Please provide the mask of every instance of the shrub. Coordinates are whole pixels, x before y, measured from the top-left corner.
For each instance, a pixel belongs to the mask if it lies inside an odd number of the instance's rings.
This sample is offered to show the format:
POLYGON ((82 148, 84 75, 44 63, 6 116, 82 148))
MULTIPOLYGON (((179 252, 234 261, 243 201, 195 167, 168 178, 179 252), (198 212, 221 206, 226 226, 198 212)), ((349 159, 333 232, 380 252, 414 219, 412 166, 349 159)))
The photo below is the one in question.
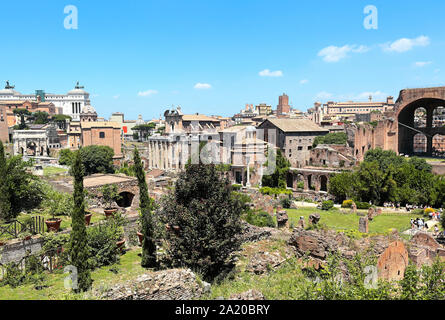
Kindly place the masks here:
POLYGON ((259 227, 275 227, 275 222, 272 216, 266 212, 262 211, 261 211, 257 213, 253 211, 249 211, 246 216, 245 220, 250 224, 259 227))
POLYGON ((366 202, 356 202, 357 209, 366 210, 367 210, 372 207, 372 205, 366 202))
POLYGON ((327 211, 331 210, 334 206, 334 202, 331 200, 327 200, 329 201, 323 201, 322 204, 321 209, 325 211, 327 211))
POLYGON ((425 216, 429 216, 430 213, 434 213, 436 211, 432 208, 427 208, 425 209, 424 210, 424 214, 425 216))
POLYGON ((8 285, 12 288, 16 288, 22 284, 26 281, 26 277, 24 273, 19 267, 18 263, 12 262, 11 262, 6 265, 6 274, 0 283, 3 286, 8 285))
POLYGON ((301 181, 297 183, 297 188, 300 189, 304 189, 304 183, 305 182, 301 181))
POLYGON ((283 208, 289 209, 290 208, 292 203, 291 199, 287 198, 282 198, 280 202, 283 208))
POLYGON ((267 195, 271 195, 276 196, 281 194, 288 195, 292 195, 292 191, 287 189, 279 188, 263 187, 259 189, 260 193, 267 195))
POLYGON ((69 149, 61 149, 59 155, 59 163, 60 165, 64 165, 71 166, 72 163, 74 158, 74 153, 69 149))
POLYGON ((45 187, 46 199, 42 202, 42 206, 47 213, 56 216, 70 216, 72 211, 74 207, 74 200, 72 195, 63 192, 59 192, 55 190, 50 186, 45 187))
POLYGON ((117 249, 116 242, 122 238, 123 234, 123 228, 113 219, 109 219, 107 222, 94 227, 87 228, 87 241, 90 248, 89 253, 89 264, 92 269, 97 268, 102 266, 111 265, 119 261, 119 257, 117 253, 117 249))
POLYGON ((242 187, 242 185, 238 184, 233 184, 232 187, 233 190, 240 190, 242 187))
POLYGON ((344 200, 341 206, 343 208, 351 208, 354 202, 353 200, 344 200))

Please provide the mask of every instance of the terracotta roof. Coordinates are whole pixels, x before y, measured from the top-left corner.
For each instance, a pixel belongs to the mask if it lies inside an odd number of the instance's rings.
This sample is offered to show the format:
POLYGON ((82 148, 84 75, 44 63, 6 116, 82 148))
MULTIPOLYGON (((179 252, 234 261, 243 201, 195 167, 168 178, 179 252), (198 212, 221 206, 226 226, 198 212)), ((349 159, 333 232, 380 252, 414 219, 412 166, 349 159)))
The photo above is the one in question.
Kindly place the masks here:
POLYGON ((150 171, 147 174, 147 176, 155 178, 162 176, 165 172, 162 170, 158 169, 154 169, 150 171))
POLYGON ((31 102, 27 100, 7 100, 5 101, 0 101, 0 104, 6 105, 11 104, 22 104, 26 102, 31 102))
POLYGON ((93 174, 95 175, 88 176, 84 178, 84 187, 88 188, 89 187, 93 187, 106 185, 119 183, 131 181, 136 180, 136 178, 123 175, 105 174, 93 174))
POLYGON ((299 119, 289 118, 283 119, 275 118, 270 118, 264 121, 268 121, 278 128, 284 132, 311 132, 315 131, 320 132, 326 132, 330 131, 319 126, 310 120, 304 119, 299 119))
POLYGON ((205 115, 195 114, 193 115, 183 115, 182 120, 185 121, 207 121, 216 122, 220 122, 220 120, 205 115))

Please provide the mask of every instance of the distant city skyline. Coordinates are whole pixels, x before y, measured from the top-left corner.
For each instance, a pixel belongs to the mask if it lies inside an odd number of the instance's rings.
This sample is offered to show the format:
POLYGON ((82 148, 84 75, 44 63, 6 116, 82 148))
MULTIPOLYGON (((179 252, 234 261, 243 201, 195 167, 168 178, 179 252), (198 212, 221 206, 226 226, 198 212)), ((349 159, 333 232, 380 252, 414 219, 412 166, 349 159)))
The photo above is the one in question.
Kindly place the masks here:
POLYGON ((200 113, 211 115, 231 116, 250 104, 266 103, 276 109, 279 95, 286 93, 292 106, 302 111, 312 107, 314 102, 341 101, 345 100, 366 101, 371 94, 376 101, 384 101, 388 95, 397 98, 400 89, 445 85, 443 53, 445 49, 442 33, 445 27, 441 14, 445 8, 445 3, 431 0, 424 0, 422 7, 415 3, 398 0, 390 1, 314 1, 310 2, 250 0, 238 1, 168 1, 96 2, 80 0, 67 2, 46 0, 37 2, 29 1, 4 2, 0 15, 0 26, 4 32, 3 48, 0 52, 0 84, 3 89, 6 79, 22 94, 31 94, 40 89, 47 93, 64 94, 73 89, 77 81, 90 93, 91 103, 100 116, 107 118, 114 112, 123 112, 126 119, 136 119, 140 113, 145 120, 159 117, 166 109, 180 105, 184 113, 200 113), (78 30, 64 29, 64 7, 73 4, 78 10, 78 30), (365 18, 364 7, 371 5, 378 9, 378 29, 366 29, 363 24, 365 18))

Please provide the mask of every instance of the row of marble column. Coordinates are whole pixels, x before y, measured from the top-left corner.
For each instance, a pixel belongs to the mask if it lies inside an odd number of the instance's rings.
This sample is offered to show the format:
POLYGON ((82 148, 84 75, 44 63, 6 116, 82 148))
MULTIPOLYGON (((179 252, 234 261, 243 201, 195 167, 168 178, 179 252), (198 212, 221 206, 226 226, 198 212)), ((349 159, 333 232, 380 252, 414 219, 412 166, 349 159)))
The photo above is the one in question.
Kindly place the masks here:
MULTIPOLYGON (((182 147, 184 147, 181 143, 173 143, 169 141, 148 141, 148 153, 149 157, 148 162, 149 168, 155 168, 165 170, 173 170, 179 168, 184 169, 187 159, 180 159, 182 154, 182 147)), ((185 147, 188 147, 187 144, 185 147)))

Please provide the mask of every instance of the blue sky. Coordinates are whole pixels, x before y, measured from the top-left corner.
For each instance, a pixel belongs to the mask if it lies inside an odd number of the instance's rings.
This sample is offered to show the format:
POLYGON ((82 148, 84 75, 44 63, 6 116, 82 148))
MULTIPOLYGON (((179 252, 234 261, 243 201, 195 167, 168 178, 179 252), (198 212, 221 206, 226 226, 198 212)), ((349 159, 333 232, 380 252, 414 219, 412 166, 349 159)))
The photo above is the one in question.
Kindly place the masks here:
POLYGON ((120 111, 125 113, 127 119, 136 119, 139 113, 146 119, 157 117, 168 107, 180 105, 185 113, 200 113, 230 116, 239 111, 247 103, 257 104, 264 102, 276 107, 279 95, 286 92, 295 108, 305 110, 316 101, 339 100, 364 100, 371 93, 379 100, 391 94, 396 98, 400 90, 407 87, 439 86, 445 84, 445 21, 443 17, 445 2, 437 0, 410 1, 390 0, 283 1, 249 0, 167 0, 157 1, 53 0, 25 1, 3 1, 0 16, 2 39, 0 54, 0 81, 10 80, 21 93, 33 93, 36 88, 51 93, 66 93, 79 80, 91 94, 91 102, 101 116, 108 117, 113 112, 120 111), (73 4, 78 8, 78 30, 64 29, 64 7, 73 4), (367 15, 363 12, 366 5, 374 5, 378 10, 378 30, 366 30, 362 24, 367 15))

